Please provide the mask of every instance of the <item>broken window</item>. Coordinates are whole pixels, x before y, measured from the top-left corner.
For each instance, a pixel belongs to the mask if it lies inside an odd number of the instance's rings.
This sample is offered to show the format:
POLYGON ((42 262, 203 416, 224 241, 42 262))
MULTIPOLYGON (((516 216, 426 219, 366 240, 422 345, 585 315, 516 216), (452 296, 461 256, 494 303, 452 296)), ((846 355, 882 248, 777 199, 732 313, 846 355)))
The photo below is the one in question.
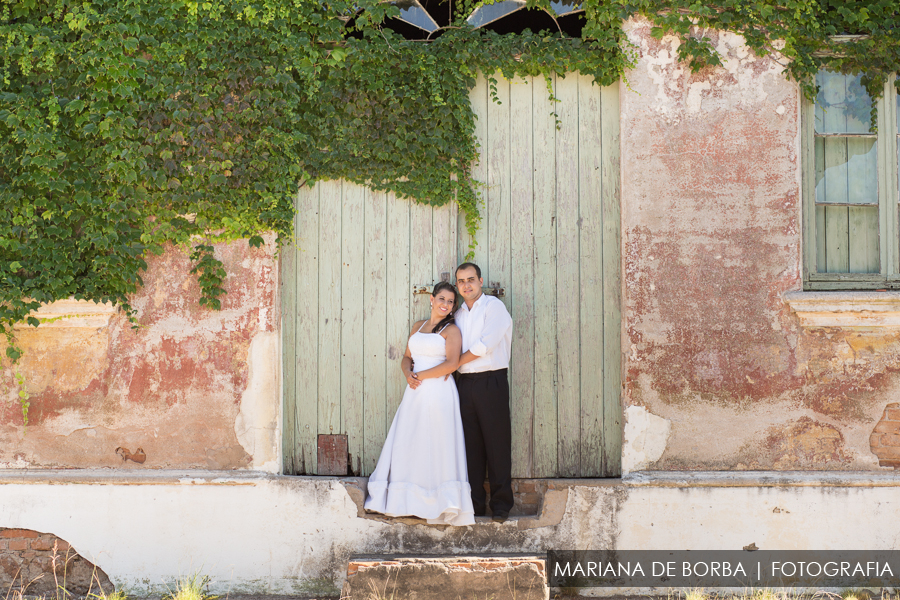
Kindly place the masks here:
MULTIPOLYGON (((521 32, 528 29, 535 33, 540 31, 559 32, 568 37, 580 37, 584 21, 584 10, 582 0, 556 0, 551 3, 551 10, 528 9, 525 0, 502 0, 493 4, 476 4, 474 9, 464 16, 467 23, 476 29, 483 28, 503 34, 521 32)), ((399 16, 386 20, 384 26, 397 32, 407 39, 415 40, 436 39, 460 15, 456 13, 458 5, 444 0, 390 0, 401 11, 399 16)))

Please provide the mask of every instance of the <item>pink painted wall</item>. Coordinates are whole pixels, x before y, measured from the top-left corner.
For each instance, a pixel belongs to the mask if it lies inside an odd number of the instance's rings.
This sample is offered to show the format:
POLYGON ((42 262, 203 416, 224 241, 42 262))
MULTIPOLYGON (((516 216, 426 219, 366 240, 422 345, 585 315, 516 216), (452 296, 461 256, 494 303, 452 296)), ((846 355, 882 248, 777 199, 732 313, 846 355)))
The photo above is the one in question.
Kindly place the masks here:
MULTIPOLYGON (((199 289, 184 251, 170 247, 162 256, 150 257, 143 287, 132 300, 137 312, 137 330, 118 312, 105 328, 47 327, 18 329, 18 339, 25 352, 19 366, 31 396, 27 427, 12 387, 7 385, 0 409, 0 466, 29 468, 102 467, 154 469, 165 468, 197 468, 230 469, 252 466, 254 450, 242 446, 239 414, 248 412, 246 403, 267 402, 277 407, 281 397, 259 398, 247 394, 253 339, 260 335, 277 336, 278 312, 276 303, 277 275, 274 243, 270 238, 264 248, 252 249, 244 242, 216 246, 216 256, 224 262, 227 276, 221 312, 199 307, 199 289), (143 450, 147 458, 142 465, 122 459, 115 449, 143 450)), ((4 384, 12 381, 10 368, 1 373, 4 384)))
POLYGON ((661 455, 648 468, 657 469, 878 469, 878 460, 869 447, 869 437, 887 405, 898 397, 900 334, 886 329, 804 330, 781 295, 801 288, 801 168, 799 146, 800 91, 774 59, 754 57, 739 36, 707 30, 721 55, 725 66, 694 72, 676 60, 677 39, 653 40, 648 21, 634 21, 625 26, 641 57, 623 87, 621 132, 625 347, 625 405, 642 407, 672 424, 661 455))

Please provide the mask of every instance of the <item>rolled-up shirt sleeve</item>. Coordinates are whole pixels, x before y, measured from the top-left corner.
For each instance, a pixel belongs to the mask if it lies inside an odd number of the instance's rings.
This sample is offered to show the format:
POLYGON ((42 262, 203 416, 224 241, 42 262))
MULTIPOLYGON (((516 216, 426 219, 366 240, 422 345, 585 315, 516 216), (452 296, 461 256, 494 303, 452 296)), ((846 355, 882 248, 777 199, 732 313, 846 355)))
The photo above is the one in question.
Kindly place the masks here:
POLYGON ((485 308, 485 323, 481 337, 468 349, 473 354, 480 357, 492 351, 504 338, 506 334, 512 327, 512 319, 502 302, 498 302, 489 303, 485 308))

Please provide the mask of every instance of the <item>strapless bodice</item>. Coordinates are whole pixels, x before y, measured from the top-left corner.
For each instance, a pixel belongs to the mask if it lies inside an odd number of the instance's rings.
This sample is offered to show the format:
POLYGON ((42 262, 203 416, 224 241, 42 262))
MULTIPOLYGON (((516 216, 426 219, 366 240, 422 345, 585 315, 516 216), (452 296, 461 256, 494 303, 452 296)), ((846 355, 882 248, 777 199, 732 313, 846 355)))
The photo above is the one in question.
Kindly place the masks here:
POLYGON ((413 334, 408 343, 411 355, 415 365, 415 371, 421 371, 429 369, 442 363, 446 360, 446 340, 439 334, 417 332, 413 334))

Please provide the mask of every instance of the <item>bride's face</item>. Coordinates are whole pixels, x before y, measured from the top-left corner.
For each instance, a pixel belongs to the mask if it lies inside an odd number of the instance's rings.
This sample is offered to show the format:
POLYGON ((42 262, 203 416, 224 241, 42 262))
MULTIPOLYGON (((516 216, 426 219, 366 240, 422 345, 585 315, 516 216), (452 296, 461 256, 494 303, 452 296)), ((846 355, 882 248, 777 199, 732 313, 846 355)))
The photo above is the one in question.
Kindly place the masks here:
POLYGON ((432 297, 432 316, 441 319, 452 312, 455 300, 455 294, 454 294, 448 290, 441 290, 437 295, 432 297))

